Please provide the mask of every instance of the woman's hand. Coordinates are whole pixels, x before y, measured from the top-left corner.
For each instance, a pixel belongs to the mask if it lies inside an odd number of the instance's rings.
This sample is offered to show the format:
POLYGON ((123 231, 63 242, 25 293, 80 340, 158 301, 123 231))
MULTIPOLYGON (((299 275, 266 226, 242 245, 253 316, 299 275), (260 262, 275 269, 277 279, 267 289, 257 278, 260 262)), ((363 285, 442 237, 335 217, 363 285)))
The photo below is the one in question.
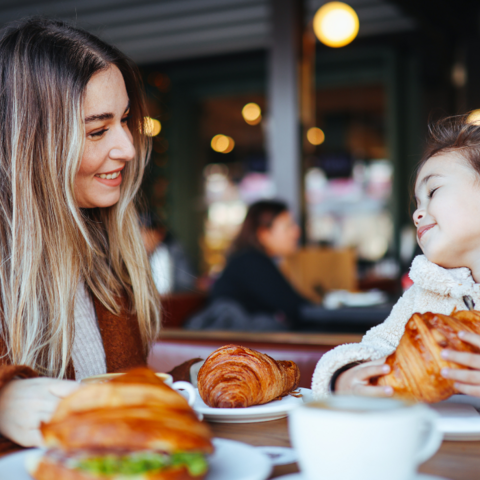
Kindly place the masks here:
MULTIPOLYGON (((455 381, 454 386, 459 392, 473 396, 480 397, 480 354, 476 354, 467 352, 461 352, 453 350, 443 350, 441 354, 442 358, 469 368, 470 369, 452 369, 444 368, 441 373, 444 378, 450 379, 455 381)), ((459 332, 458 336, 461 340, 474 346, 480 349, 480 335, 466 332, 459 332)))
POLYGON ((358 365, 342 373, 337 379, 335 385, 335 393, 366 396, 381 397, 388 397, 394 394, 391 386, 374 386, 370 385, 370 379, 390 373, 390 367, 384 363, 384 359, 369 362, 358 365))
POLYGON ((25 447, 41 446, 43 440, 39 429, 41 421, 49 421, 61 398, 66 397, 78 388, 79 384, 73 381, 44 378, 29 379, 13 380, 6 385, 0 392, 0 433, 11 440, 25 447))

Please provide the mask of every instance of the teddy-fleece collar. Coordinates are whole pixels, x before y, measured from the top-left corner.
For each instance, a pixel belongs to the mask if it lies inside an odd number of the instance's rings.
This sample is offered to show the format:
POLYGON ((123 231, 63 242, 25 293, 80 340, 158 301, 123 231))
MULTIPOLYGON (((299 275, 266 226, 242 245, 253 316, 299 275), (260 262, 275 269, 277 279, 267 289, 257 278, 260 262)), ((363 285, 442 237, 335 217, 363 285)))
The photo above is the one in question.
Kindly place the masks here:
POLYGON ((448 295, 454 298, 461 298, 466 295, 473 295, 478 297, 480 293, 480 284, 475 283, 470 270, 465 267, 450 269, 443 268, 431 262, 423 255, 418 255, 413 261, 410 270, 409 275, 414 284, 432 292, 442 295, 448 295))

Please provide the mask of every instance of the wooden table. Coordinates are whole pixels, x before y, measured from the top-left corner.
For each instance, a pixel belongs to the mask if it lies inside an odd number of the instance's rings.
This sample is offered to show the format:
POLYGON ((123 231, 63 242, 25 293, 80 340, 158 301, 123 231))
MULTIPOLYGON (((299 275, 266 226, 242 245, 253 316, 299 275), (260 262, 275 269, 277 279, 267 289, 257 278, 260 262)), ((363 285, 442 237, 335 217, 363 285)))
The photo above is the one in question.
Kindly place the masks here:
MULTIPOLYGON (((480 476, 480 442, 460 442, 444 441, 439 451, 428 461, 420 467, 420 472, 443 477, 452 480, 478 480, 480 476)), ((226 424, 214 423, 210 424, 215 436, 239 441, 256 446, 281 446, 290 447, 287 424, 287 418, 268 422, 237 424, 226 424)), ((275 467, 270 479, 291 473, 298 472, 298 468, 296 464, 275 467)), ((385 478, 388 479, 388 473, 385 478)))
POLYGON ((197 342, 228 341, 232 343, 257 343, 264 344, 295 345, 328 346, 333 347, 347 343, 356 343, 361 341, 362 335, 351 333, 320 333, 276 332, 249 332, 224 330, 207 330, 201 331, 187 330, 175 328, 162 328, 159 335, 159 339, 164 341, 171 340, 175 340, 189 342, 197 342))

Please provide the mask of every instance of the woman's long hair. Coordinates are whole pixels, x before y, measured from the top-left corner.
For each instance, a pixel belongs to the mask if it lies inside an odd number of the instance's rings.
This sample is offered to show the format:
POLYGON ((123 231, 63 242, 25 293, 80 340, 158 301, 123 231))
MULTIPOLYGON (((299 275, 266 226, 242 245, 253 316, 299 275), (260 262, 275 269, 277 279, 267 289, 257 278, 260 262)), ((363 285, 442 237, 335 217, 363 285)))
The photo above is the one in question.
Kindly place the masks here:
POLYGON ((288 207, 284 202, 276 200, 261 200, 251 205, 248 210, 246 216, 238 234, 232 244, 230 251, 231 254, 248 249, 255 249, 264 252, 264 248, 261 244, 258 238, 258 233, 259 229, 270 229, 275 219, 281 214, 288 211, 288 207))
POLYGON ((141 78, 136 67, 125 55, 92 35, 62 22, 33 17, 6 28, 0 40, 0 298, 2 314, 1 333, 6 344, 8 362, 31 366, 47 376, 64 377, 70 360, 74 334, 74 308, 76 292, 80 278, 101 303, 114 314, 120 314, 119 297, 127 295, 130 311, 136 313, 145 349, 159 329, 159 311, 158 300, 139 230, 134 198, 140 186, 150 148, 150 141, 143 131, 145 108, 141 78), (120 201, 110 208, 80 209, 75 199, 74 186, 84 150, 85 132, 83 104, 87 84, 95 73, 105 70, 112 65, 118 67, 123 76, 130 101, 130 118, 128 122, 136 150, 136 159, 127 163, 123 171, 120 201))

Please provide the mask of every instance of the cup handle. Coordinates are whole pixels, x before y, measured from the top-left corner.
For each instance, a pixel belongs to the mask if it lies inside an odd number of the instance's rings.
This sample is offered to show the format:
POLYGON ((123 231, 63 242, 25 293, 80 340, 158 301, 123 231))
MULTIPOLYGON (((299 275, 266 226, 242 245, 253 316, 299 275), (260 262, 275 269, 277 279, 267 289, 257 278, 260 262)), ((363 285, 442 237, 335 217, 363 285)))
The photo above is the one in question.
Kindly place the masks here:
POLYGON ((442 432, 438 429, 437 424, 438 414, 424 406, 422 406, 423 413, 427 431, 423 441, 423 446, 419 446, 420 448, 416 456, 416 463, 419 465, 427 460, 436 453, 442 442, 443 438, 442 432))
POLYGON ((186 392, 188 397, 187 400, 189 405, 192 406, 195 402, 196 397, 196 393, 195 389, 191 383, 184 381, 177 381, 172 384, 171 388, 178 391, 178 390, 182 390, 186 392))

